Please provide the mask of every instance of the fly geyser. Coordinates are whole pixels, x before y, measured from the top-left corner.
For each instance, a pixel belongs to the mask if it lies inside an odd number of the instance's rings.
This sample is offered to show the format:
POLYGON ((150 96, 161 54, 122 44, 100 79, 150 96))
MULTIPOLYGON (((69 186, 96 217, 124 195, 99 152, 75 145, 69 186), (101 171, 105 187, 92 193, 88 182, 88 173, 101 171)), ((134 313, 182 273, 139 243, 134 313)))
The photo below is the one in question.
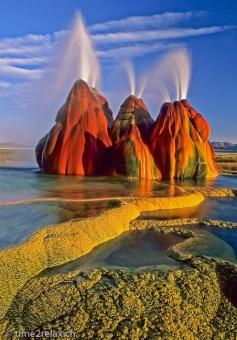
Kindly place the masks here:
POLYGON ((117 116, 112 131, 113 146, 110 158, 110 163, 112 167, 112 173, 117 173, 129 177, 153 179, 156 178, 160 178, 160 174, 155 164, 149 149, 149 139, 153 128, 154 122, 147 109, 142 99, 131 94, 123 103, 117 116))
POLYGON ((211 145, 208 140, 210 133, 210 128, 207 122, 200 113, 193 109, 187 100, 182 100, 172 103, 168 102, 163 104, 156 122, 151 138, 151 150, 157 166, 161 172, 161 177, 165 179, 174 178, 208 178, 218 176, 218 170, 215 161, 214 152, 211 145))
POLYGON ((123 135, 128 129, 131 123, 134 122, 138 128, 140 132, 142 138, 145 143, 149 144, 149 139, 154 125, 154 121, 149 113, 147 108, 142 99, 137 97, 131 94, 123 103, 117 116, 114 124, 113 131, 114 142, 118 142, 123 135))
MULTIPOLYGON (((215 154, 209 141, 210 133, 210 126, 203 116, 194 109, 186 99, 189 85, 191 62, 186 49, 179 49, 168 54, 150 74, 149 82, 145 82, 142 87, 144 93, 146 84, 154 89, 156 83, 161 83, 161 87, 168 95, 155 122, 151 116, 142 98, 135 96, 136 83, 133 65, 129 63, 127 71, 130 84, 130 93, 121 106, 115 121, 106 98, 99 93, 91 79, 89 66, 85 63, 88 72, 81 72, 82 79, 76 81, 69 94, 65 103, 57 113, 55 124, 48 134, 40 140, 36 148, 36 159, 43 172, 67 175, 78 175, 82 176, 105 175, 109 176, 120 175, 131 178, 154 179, 212 178, 219 174, 215 161, 215 154), (173 84, 175 102, 170 101, 172 91, 168 91, 167 85, 173 84)), ((75 32, 79 32, 82 40, 86 40, 91 47, 88 54, 96 57, 90 41, 89 33, 84 29, 82 19, 78 17, 72 34, 74 38, 75 32)), ((76 46, 80 51, 80 46, 76 46)))
POLYGON ((164 103, 155 123, 150 115, 142 99, 136 97, 132 95, 127 98, 122 105, 115 121, 113 121, 112 112, 109 107, 108 102, 96 89, 89 87, 85 81, 79 79, 71 90, 65 103, 57 113, 54 127, 39 142, 36 148, 36 159, 43 172, 67 175, 112 175, 119 174, 127 177, 152 179, 189 178, 207 178, 217 176, 219 172, 215 162, 214 150, 208 140, 210 133, 210 127, 206 120, 185 100, 164 103))
POLYGON ((43 172, 73 175, 96 175, 101 172, 103 156, 107 148, 111 146, 111 141, 109 135, 109 124, 111 124, 112 116, 111 111, 106 100, 103 96, 99 95, 97 91, 89 87, 85 81, 80 80, 75 83, 68 96, 66 102, 58 112, 56 118, 56 123, 47 135, 40 140, 36 148, 36 157, 39 165, 43 172))

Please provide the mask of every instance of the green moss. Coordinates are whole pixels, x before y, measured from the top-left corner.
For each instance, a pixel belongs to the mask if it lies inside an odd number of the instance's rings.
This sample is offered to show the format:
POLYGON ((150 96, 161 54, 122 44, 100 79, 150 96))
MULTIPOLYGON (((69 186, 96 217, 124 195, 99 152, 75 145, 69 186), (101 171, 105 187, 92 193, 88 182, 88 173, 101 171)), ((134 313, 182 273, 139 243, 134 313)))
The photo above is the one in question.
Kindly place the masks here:
POLYGON ((135 177, 133 178, 139 177, 140 173, 140 169, 139 162, 136 156, 135 146, 131 140, 127 140, 125 143, 124 154, 125 158, 126 176, 131 177, 135 177))
POLYGON ((49 277, 37 277, 28 282, 25 286, 17 295, 7 315, 8 325, 8 330, 34 330, 39 329, 43 331, 50 330, 59 331, 72 330, 76 333, 78 338, 95 339, 143 339, 147 338, 178 339, 190 338, 207 339, 232 339, 237 335, 236 331, 237 309, 223 296, 216 271, 217 267, 216 262, 201 258, 197 258, 189 261, 189 269, 176 271, 165 274, 155 271, 137 274, 119 270, 98 269, 87 273, 76 271, 68 274, 49 277))
POLYGON ((196 165, 195 178, 205 178, 207 174, 207 164, 205 159, 201 153, 199 152, 197 147, 195 147, 196 151, 196 165))

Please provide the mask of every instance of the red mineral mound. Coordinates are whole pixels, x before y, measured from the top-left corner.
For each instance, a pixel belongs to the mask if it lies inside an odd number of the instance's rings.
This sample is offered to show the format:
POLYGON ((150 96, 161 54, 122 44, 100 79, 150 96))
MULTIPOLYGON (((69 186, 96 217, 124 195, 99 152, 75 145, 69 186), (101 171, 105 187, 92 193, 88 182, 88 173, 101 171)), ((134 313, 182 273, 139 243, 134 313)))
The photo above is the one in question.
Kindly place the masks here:
POLYGON ((202 115, 193 108, 186 99, 172 103, 164 103, 157 118, 151 138, 151 150, 157 166, 161 173, 162 178, 209 178, 217 176, 219 172, 215 162, 215 156, 211 145, 208 140, 210 133, 210 128, 207 122, 202 115))
POLYGON ((66 102, 58 112, 56 118, 56 123, 46 136, 40 140, 36 148, 36 157, 39 165, 43 172, 73 175, 92 175, 99 174, 101 170, 104 155, 107 149, 111 146, 111 142, 108 131, 112 123, 112 113, 109 108, 107 100, 94 89, 90 88, 84 80, 78 80, 72 88, 67 98, 66 102))
POLYGON ((151 154, 148 147, 144 144, 139 130, 134 121, 132 121, 128 129, 121 138, 119 142, 115 144, 111 153, 110 164, 114 170, 115 173, 126 176, 130 178, 152 179, 156 178, 160 178, 160 174, 157 169, 154 162, 151 154))
POLYGON ((141 98, 138 98, 132 95, 130 95, 124 102, 121 106, 120 110, 114 124, 113 131, 113 141, 118 142, 123 135, 127 132, 133 120, 135 121, 135 123, 139 130, 143 141, 148 144, 152 129, 154 125, 154 121, 150 115, 146 106, 141 98))

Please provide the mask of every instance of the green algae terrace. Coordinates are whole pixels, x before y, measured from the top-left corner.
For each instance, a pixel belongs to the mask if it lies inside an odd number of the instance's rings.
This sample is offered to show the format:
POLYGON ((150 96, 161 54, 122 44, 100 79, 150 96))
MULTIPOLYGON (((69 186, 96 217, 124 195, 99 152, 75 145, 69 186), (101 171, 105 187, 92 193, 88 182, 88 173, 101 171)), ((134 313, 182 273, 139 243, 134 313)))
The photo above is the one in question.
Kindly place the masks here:
MULTIPOLYGON (((60 179, 46 175, 46 183, 41 182, 41 175, 25 170, 20 174, 28 183, 31 195, 24 197, 24 187, 16 188, 16 193, 5 190, 6 199, 14 202, 19 194, 26 202, 0 207, 8 210, 10 215, 12 210, 26 211, 36 217, 42 203, 42 212, 50 204, 49 217, 55 210, 55 216, 64 219, 65 223, 45 228, 38 224, 39 231, 31 237, 33 224, 29 221, 29 229, 28 240, 17 246, 7 250, 7 261, 16 253, 17 264, 12 267, 5 259, 1 270, 7 269, 7 276, 2 283, 5 288, 0 299, 8 298, 6 313, 1 322, 2 335, 8 330, 12 335, 18 328, 27 331, 40 329, 40 331, 74 329, 80 338, 94 338, 109 339, 115 337, 129 339, 152 338, 156 337, 179 338, 205 337, 207 339, 235 339, 236 311, 236 303, 233 292, 236 288, 236 269, 234 252, 229 242, 227 230, 221 237, 212 233, 211 227, 227 227, 236 235, 235 227, 236 197, 202 199, 199 193, 199 206, 174 209, 175 205, 170 203, 171 210, 166 210, 161 200, 167 193, 171 193, 170 202, 176 202, 176 208, 180 208, 175 191, 166 184, 156 184, 151 191, 151 186, 136 187, 136 182, 124 182, 121 178, 107 184, 113 188, 110 201, 93 202, 93 198, 96 194, 94 185, 97 180, 97 189, 104 201, 108 195, 108 190, 104 179, 85 179, 87 190, 82 198, 88 202, 78 202, 78 186, 83 189, 83 182, 73 178, 60 179), (174 242, 164 249, 153 246, 153 255, 145 252, 142 244, 137 240, 139 247, 134 252, 136 269, 131 254, 113 244, 122 232, 135 228, 156 231, 174 242), (83 253, 75 248, 83 245, 85 240, 88 261, 80 267, 83 253), (105 241, 105 250, 99 260, 93 246, 105 241), (93 233, 95 221, 100 221, 101 231, 110 225, 110 232, 104 230, 102 239, 98 231, 93 233), (205 218, 233 220, 233 223, 217 221, 209 226, 205 218), (82 227, 86 239, 79 240, 77 234, 82 227), (111 249, 119 251, 108 255, 106 251, 112 241, 111 249), (209 242, 203 243, 201 238, 195 238, 195 234, 201 234, 209 242), (131 256, 125 264, 121 253, 131 256), (116 194, 119 187, 123 196, 119 200, 116 194), (149 257, 160 257, 153 262, 146 262, 149 257), (192 242, 196 242, 195 251, 189 242, 190 237, 192 242), (126 201, 130 202, 132 208, 126 209, 126 201), (117 211, 112 220, 109 216, 113 211, 117 211), (41 202, 36 199, 37 195, 46 200, 41 202), (89 211, 94 217, 86 218, 89 211), (92 244, 87 240, 93 238, 92 244), (57 200, 47 201, 55 197, 57 200), (37 210, 31 210, 34 205, 37 210), (136 200, 138 209, 134 205, 136 200)), ((177 190, 176 194, 182 199, 191 190, 187 181, 182 188, 177 190)), ((198 182, 198 188, 202 186, 207 195, 211 195, 204 183, 198 182)), ((221 183, 216 180, 215 196, 221 183)), ((7 170, 10 184, 12 177, 11 170, 7 170)), ((224 178, 226 184, 229 180, 233 185, 233 179, 224 178)), ((195 194, 190 205, 195 203, 195 194)))
POLYGON ((233 297, 237 282, 237 273, 236 266, 220 260, 216 260, 209 258, 198 257, 184 261, 186 266, 185 270, 177 269, 165 274, 156 269, 139 273, 132 273, 126 270, 100 269, 95 269, 88 272, 77 270, 64 274, 58 274, 51 276, 45 275, 31 279, 17 294, 6 316, 7 325, 5 330, 12 333, 17 329, 28 330, 53 330, 57 332, 65 330, 74 330, 79 338, 92 338, 105 339, 120 338, 129 339, 154 338, 181 339, 185 338, 226 339, 234 339, 236 335, 236 328, 237 316, 236 301, 233 297))

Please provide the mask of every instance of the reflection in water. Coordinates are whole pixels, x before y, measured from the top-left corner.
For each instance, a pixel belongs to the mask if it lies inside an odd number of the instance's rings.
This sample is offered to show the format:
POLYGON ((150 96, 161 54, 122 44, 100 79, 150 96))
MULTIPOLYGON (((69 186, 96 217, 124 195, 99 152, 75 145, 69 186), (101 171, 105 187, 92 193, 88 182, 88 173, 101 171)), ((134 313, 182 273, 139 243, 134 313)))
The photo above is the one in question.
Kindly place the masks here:
MULTIPOLYGON (((174 185, 177 184, 181 187, 210 186, 237 187, 237 176, 221 176, 215 179, 209 180, 201 180, 197 181, 189 180, 174 182, 162 182, 147 180, 128 180, 122 177, 92 177, 64 176, 41 174, 40 171, 34 168, 26 168, 6 167, 0 167, 0 247, 5 247, 13 245, 23 241, 35 231, 44 226, 65 221, 74 218, 84 218, 96 215, 115 205, 115 201, 119 198, 136 197, 159 197, 180 195, 184 194, 174 185), (51 198, 56 199, 88 200, 87 202, 72 202, 46 201, 51 198), (20 203, 21 200, 33 200, 27 204, 15 204, 16 202, 20 203), (11 202, 13 205, 1 206, 7 202, 11 202), (102 200, 94 203, 89 200, 102 200), (109 197, 111 201, 106 201, 109 197), (40 200, 35 203, 34 200, 40 200)), ((167 218, 188 217, 207 218, 227 220, 237 222, 237 201, 233 198, 228 199, 209 199, 205 201, 197 207, 153 212, 142 214, 142 218, 157 218, 162 219, 167 218)), ((22 155, 24 163, 25 158, 22 155)), ((13 159, 15 161, 11 156, 9 160, 13 159)))
POLYGON ((182 252, 196 256, 200 256, 204 255, 221 259, 235 263, 237 263, 236 252, 237 243, 236 245, 237 235, 237 230, 232 229, 223 229, 216 227, 208 228, 210 227, 190 227, 188 226, 184 228, 186 229, 194 231, 198 238, 192 239, 192 242, 181 244, 180 248, 182 252), (232 236, 232 245, 229 241, 232 236))
POLYGON ((134 230, 125 232, 118 237, 110 241, 104 243, 96 247, 89 253, 75 260, 62 265, 44 271, 39 275, 47 275, 64 274, 74 270, 80 269, 84 271, 90 270, 94 268, 104 268, 134 270, 142 271, 149 268, 165 271, 177 269, 179 267, 185 267, 183 263, 170 258, 167 254, 167 249, 172 246, 176 245, 179 250, 183 253, 195 256, 208 256, 222 259, 233 263, 237 263, 236 252, 237 248, 235 243, 233 248, 233 239, 237 240, 237 230, 221 230, 216 227, 210 228, 201 228, 186 226, 181 229, 194 232, 197 237, 188 239, 185 243, 185 238, 172 232, 166 233, 158 232, 154 230, 134 230))
POLYGON ((28 205, 4 206, 0 206, 0 248, 10 247, 26 240, 31 234, 44 226, 64 222, 76 218, 84 218, 90 216, 95 216, 109 209, 119 205, 120 203, 114 200, 114 201, 87 202, 83 203, 71 202, 65 202, 35 203, 28 205))
POLYGON ((147 179, 140 179, 138 186, 139 190, 139 195, 137 196, 144 197, 148 197, 153 196, 154 188, 154 186, 157 186, 157 182, 156 184, 153 180, 147 179))
POLYGON ((178 185, 184 187, 195 187, 199 186, 206 187, 226 187, 235 188, 237 189, 237 175, 225 176, 222 175, 214 178, 200 179, 189 179, 177 180, 175 181, 176 185, 178 185))
POLYGON ((65 273, 79 268, 85 270, 95 268, 107 267, 114 268, 141 269, 145 267, 157 266, 161 270, 174 269, 174 267, 182 267, 183 265, 167 256, 166 251, 169 247, 183 241, 185 238, 172 233, 166 233, 168 234, 150 230, 145 231, 143 230, 134 230, 132 231, 124 232, 119 237, 95 247, 90 253, 78 259, 52 269, 46 270, 45 273, 50 274, 65 273))
MULTIPOLYGON (((168 196, 170 194, 168 185, 148 180, 135 181, 126 179, 121 177, 94 177, 62 176, 42 174, 34 169, 10 168, 0 168, 0 248, 11 246, 23 241, 30 236, 33 232, 46 225, 58 223, 75 218, 82 218, 94 216, 114 206, 117 198, 134 197, 168 196), (52 198, 78 200, 82 200, 82 202, 64 201, 46 201, 52 198), (26 204, 21 204, 23 201, 29 202, 26 204), (93 202, 89 200, 97 200, 97 202, 93 202)), ((180 194, 178 190, 173 190, 171 195, 180 194)))
MULTIPOLYGON (((91 177, 69 176, 65 176, 41 174, 40 172, 33 169, 9 168, 0 168, 0 201, 15 201, 23 199, 40 198, 50 198, 55 197, 69 199, 85 199, 113 197, 136 196, 134 197, 169 196, 169 186, 164 183, 160 183, 149 180, 140 180, 142 181, 131 180, 121 177, 91 177)), ((176 188, 172 195, 180 194, 179 190, 176 188)))
POLYGON ((207 199, 197 206, 188 208, 165 210, 152 211, 141 213, 140 219, 164 219, 187 218, 209 219, 220 220, 224 220, 233 222, 237 222, 237 198, 232 198, 226 197, 228 198, 223 198, 207 199))
POLYGON ((214 234, 216 236, 224 241, 231 246, 235 253, 235 257, 237 258, 237 229, 227 228, 226 229, 214 227, 209 227, 208 230, 208 232, 210 232, 214 234))

